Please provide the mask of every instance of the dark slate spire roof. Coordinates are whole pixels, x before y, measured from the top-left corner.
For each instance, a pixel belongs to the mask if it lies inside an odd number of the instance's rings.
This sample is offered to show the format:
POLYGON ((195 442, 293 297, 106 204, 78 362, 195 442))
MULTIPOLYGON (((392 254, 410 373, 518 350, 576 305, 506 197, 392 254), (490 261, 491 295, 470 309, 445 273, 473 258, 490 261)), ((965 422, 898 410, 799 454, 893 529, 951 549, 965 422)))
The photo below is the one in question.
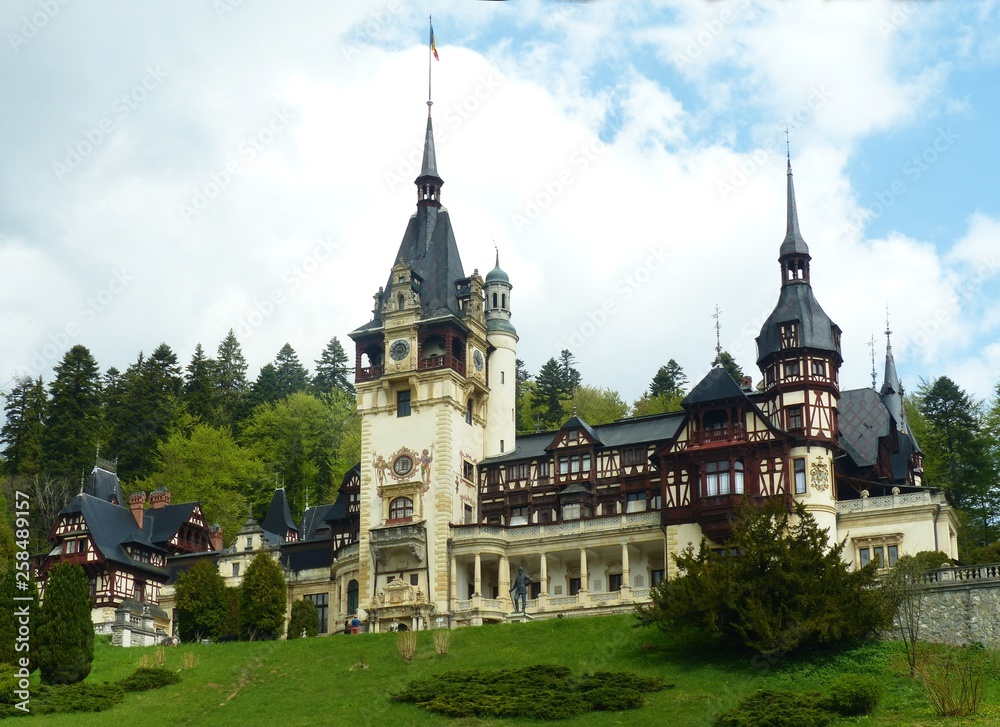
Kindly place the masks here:
POLYGON ((291 516, 286 494, 284 488, 276 488, 267 513, 261 525, 264 531, 278 536, 282 542, 287 539, 286 537, 289 530, 293 530, 298 534, 298 528, 291 516))
POLYGON ((886 334, 887 340, 885 370, 883 384, 879 392, 885 405, 900 431, 905 431, 904 414, 902 399, 903 389, 896 370, 892 353, 890 336, 891 332, 887 327, 886 334))
POLYGON ((443 183, 437 172, 435 146, 434 142, 432 120, 429 112, 428 114, 427 125, 425 135, 425 140, 421 171, 418 179, 426 177, 433 177, 443 183))
POLYGON ((702 403, 738 398, 746 398, 746 394, 721 365, 717 365, 711 369, 707 375, 701 380, 681 402, 684 408, 702 403))
POLYGON ((802 237, 799 227, 794 191, 792 170, 789 157, 787 169, 787 212, 786 235, 780 249, 779 255, 783 257, 788 254, 809 254, 808 246, 802 237))
POLYGON ((119 479, 115 473, 96 465, 82 491, 87 494, 91 495, 99 499, 127 507, 128 502, 121 488, 119 479))

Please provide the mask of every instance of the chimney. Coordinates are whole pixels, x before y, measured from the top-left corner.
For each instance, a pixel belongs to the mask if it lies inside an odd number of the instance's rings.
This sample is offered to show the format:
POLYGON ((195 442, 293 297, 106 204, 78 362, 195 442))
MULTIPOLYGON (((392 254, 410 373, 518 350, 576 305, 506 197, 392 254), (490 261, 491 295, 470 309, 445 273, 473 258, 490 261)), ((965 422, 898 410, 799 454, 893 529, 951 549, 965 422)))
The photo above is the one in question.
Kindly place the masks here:
POLYGON ((744 376, 743 379, 741 389, 745 392, 752 392, 752 377, 748 376, 744 376))
POLYGON ((223 546, 223 528, 216 522, 209 530, 209 538, 213 551, 221 551, 223 546))
POLYGON ((143 510, 146 498, 145 493, 141 491, 137 491, 129 496, 129 505, 130 509, 139 529, 142 529, 143 523, 143 510))
POLYGON ((150 505, 151 509, 156 510, 160 509, 170 504, 171 498, 171 492, 165 487, 160 487, 153 491, 150 496, 150 505))

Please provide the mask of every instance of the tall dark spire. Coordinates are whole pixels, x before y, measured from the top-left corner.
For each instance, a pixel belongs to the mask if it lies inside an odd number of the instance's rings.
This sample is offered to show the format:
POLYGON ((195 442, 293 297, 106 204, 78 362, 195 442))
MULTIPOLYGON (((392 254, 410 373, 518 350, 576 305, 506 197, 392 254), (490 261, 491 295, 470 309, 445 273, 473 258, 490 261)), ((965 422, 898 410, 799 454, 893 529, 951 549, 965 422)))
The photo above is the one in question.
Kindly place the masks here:
POLYGON ((425 136, 424 148, 420 175, 416 178, 415 183, 418 189, 418 206, 427 206, 440 207, 440 192, 444 182, 437 173, 436 158, 431 111, 432 102, 428 100, 428 115, 425 136))
POLYGON ((891 345, 891 330, 889 324, 889 315, 887 309, 886 321, 887 325, 885 333, 887 339, 885 369, 883 384, 880 390, 880 394, 886 407, 895 420, 897 426, 900 431, 906 431, 905 412, 903 405, 903 388, 898 376, 894 362, 891 345))
POLYGON ((810 257, 808 247, 800 232, 794 191, 793 178, 789 152, 787 163, 787 207, 786 234, 779 251, 779 262, 781 267, 782 287, 792 284, 801 283, 808 284, 810 274, 809 265, 810 257))

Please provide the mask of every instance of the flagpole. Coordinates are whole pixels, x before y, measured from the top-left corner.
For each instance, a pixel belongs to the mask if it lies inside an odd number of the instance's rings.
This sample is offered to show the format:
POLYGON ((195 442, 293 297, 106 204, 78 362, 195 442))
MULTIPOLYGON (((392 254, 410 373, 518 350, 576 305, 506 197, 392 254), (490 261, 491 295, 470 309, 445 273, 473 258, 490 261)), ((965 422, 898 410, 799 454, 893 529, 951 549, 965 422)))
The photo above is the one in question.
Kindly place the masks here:
POLYGON ((429 15, 429 30, 428 53, 428 98, 427 102, 428 108, 428 116, 430 117, 431 113, 432 99, 432 88, 431 84, 432 68, 432 38, 433 32, 431 15, 429 15))

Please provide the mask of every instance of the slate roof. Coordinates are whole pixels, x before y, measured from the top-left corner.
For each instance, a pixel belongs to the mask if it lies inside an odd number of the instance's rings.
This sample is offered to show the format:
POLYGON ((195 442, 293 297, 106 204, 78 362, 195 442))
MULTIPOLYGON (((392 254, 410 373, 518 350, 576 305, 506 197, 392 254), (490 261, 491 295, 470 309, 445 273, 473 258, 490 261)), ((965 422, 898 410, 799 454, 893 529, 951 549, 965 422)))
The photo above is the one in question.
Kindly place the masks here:
POLYGON ((94 544, 106 560, 131 566, 162 577, 166 576, 167 572, 160 568, 133 560, 125 551, 123 545, 132 543, 141 545, 150 551, 167 553, 162 549, 151 543, 145 533, 139 529, 131 512, 128 508, 113 504, 88 494, 77 495, 59 514, 82 513, 94 544))
POLYGON ((329 540, 317 540, 310 543, 293 543, 285 545, 282 549, 280 557, 283 566, 293 571, 299 571, 320 568, 329 568, 331 564, 331 553, 329 540))
MULTIPOLYGON (((670 412, 672 413, 620 420, 612 423, 590 427, 605 447, 614 447, 655 442, 673 437, 680 427, 686 416, 686 412, 670 412)), ((511 452, 486 459, 480 464, 495 464, 528 459, 547 458, 549 454, 546 449, 557 433, 557 430, 518 435, 515 442, 515 449, 511 452)))
POLYGON ((847 452, 858 467, 871 467, 877 463, 879 437, 889 435, 891 418, 878 393, 869 388, 842 391, 838 406, 841 437, 840 445, 847 452))
POLYGON ((198 504, 197 501, 166 506, 156 509, 148 509, 144 511, 143 530, 149 541, 154 544, 166 544, 177 532, 184 523, 190 518, 198 504))
POLYGON ((84 488, 85 493, 108 502, 115 502, 126 507, 128 502, 120 486, 120 482, 116 474, 100 467, 95 467, 92 472, 84 488))
POLYGON ((792 281, 781 288, 777 305, 761 328, 760 335, 756 338, 758 351, 757 363, 759 367, 767 357, 781 350, 781 324, 794 321, 798 323, 798 348, 802 348, 839 353, 836 344, 834 332, 836 327, 817 301, 810 285, 804 281, 792 281))
POLYGON ((783 256, 789 254, 809 254, 808 247, 801 234, 797 216, 797 210, 794 193, 792 169, 789 158, 787 169, 787 210, 786 235, 781 245, 779 255, 783 256))
POLYGON ((267 513, 261 524, 264 531, 278 536, 281 542, 285 541, 289 529, 298 532, 298 527, 292 518, 284 488, 277 488, 274 493, 267 513))
MULTIPOLYGON (((317 537, 317 531, 328 526, 329 521, 328 516, 335 507, 335 503, 308 508, 303 515, 302 525, 300 531, 300 537, 304 541, 313 539, 317 537)), ((340 501, 341 497, 339 493, 337 500, 340 501)), ((325 537, 326 540, 330 537, 329 533, 325 537)), ((344 508, 346 511, 346 504, 344 508)))
POLYGON ((746 394, 721 365, 716 365, 689 393, 681 402, 685 408, 704 403, 732 399, 747 399, 746 394))

